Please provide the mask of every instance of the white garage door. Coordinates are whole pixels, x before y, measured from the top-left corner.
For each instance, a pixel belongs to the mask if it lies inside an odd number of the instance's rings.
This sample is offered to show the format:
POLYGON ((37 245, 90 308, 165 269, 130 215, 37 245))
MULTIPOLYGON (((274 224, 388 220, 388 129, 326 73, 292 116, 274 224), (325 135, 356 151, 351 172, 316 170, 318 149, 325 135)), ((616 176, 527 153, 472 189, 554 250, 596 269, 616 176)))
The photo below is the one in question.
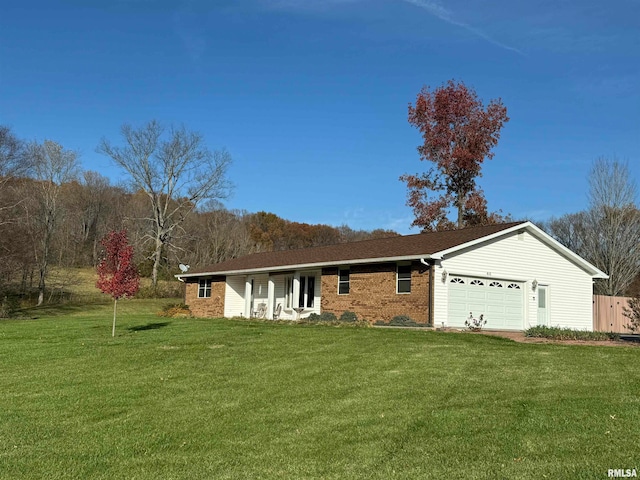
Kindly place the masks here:
POLYGON ((448 325, 454 327, 465 327, 465 322, 471 311, 476 319, 482 314, 487 321, 485 329, 524 330, 524 283, 520 282, 477 277, 449 276, 448 281, 448 325))

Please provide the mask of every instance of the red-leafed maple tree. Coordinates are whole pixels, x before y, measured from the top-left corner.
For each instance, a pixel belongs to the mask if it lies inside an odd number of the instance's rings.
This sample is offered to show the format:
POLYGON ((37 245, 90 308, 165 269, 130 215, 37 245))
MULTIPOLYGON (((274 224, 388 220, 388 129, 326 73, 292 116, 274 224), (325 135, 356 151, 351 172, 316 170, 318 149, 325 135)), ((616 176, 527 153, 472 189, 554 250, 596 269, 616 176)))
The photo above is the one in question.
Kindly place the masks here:
POLYGON ((104 248, 103 255, 97 267, 98 279, 96 285, 102 292, 111 295, 114 299, 114 311, 112 332, 112 336, 115 336, 117 304, 118 299, 125 297, 130 297, 136 294, 139 288, 139 275, 133 260, 134 251, 133 246, 129 245, 126 230, 120 231, 111 231, 102 239, 101 244, 104 248))
POLYGON ((474 90, 461 83, 450 81, 432 91, 425 86, 418 95, 414 105, 409 104, 408 122, 420 130, 424 143, 417 148, 421 159, 435 164, 427 173, 412 175, 405 174, 399 178, 406 183, 409 189, 407 205, 413 208, 415 216, 412 226, 418 226, 425 230, 441 230, 481 224, 495 223, 503 219, 499 214, 487 212, 485 194, 476 187, 476 178, 480 176, 483 160, 493 158, 492 148, 497 144, 503 124, 509 120, 506 108, 499 99, 490 101, 486 109, 474 90), (457 226, 446 217, 451 206, 457 211, 457 226), (440 195, 433 198, 434 193, 440 195))

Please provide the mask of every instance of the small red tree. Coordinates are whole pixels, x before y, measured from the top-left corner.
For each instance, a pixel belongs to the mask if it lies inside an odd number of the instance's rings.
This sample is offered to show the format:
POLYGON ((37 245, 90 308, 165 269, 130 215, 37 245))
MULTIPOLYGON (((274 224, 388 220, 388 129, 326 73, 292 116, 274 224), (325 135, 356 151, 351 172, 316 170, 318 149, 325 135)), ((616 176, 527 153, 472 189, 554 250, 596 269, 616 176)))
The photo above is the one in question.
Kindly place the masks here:
POLYGON ((421 159, 436 163, 427 173, 412 175, 405 174, 399 178, 407 184, 409 191, 407 204, 413 208, 415 216, 412 226, 419 226, 426 230, 436 230, 451 229, 456 227, 447 217, 449 208, 454 207, 457 211, 457 229, 469 225, 495 223, 503 219, 500 215, 487 213, 486 200, 482 191, 476 188, 476 178, 481 176, 481 167, 485 158, 491 159, 494 155, 491 149, 497 144, 503 124, 509 120, 506 109, 500 99, 491 101, 486 109, 474 90, 450 79, 446 84, 432 91, 427 87, 423 88, 417 97, 415 106, 409 104, 408 121, 421 131, 424 142, 418 149, 421 159), (440 192, 440 197, 429 199, 429 192, 440 192))
POLYGON ((133 246, 128 244, 127 233, 125 229, 121 231, 111 231, 102 239, 101 244, 104 248, 103 255, 97 267, 98 279, 96 285, 102 292, 111 295, 114 299, 114 311, 112 332, 112 336, 115 336, 117 304, 118 299, 135 295, 139 288, 139 277, 137 269, 133 261, 133 246))

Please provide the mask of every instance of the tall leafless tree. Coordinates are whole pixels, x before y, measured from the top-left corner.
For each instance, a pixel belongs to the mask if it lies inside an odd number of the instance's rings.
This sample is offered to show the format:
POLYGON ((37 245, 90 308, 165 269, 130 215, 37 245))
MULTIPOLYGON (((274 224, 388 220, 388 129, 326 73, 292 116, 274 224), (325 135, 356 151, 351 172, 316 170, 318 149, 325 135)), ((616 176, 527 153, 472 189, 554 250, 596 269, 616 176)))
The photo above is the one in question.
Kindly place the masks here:
POLYGON ((28 252, 32 253, 29 247, 29 238, 24 235, 23 209, 19 207, 25 198, 23 184, 23 180, 19 177, 29 173, 31 165, 29 159, 25 154, 25 143, 15 135, 8 126, 0 125, 0 290, 4 294, 5 286, 11 283, 13 275, 20 270, 23 265, 33 260, 30 255, 24 255, 28 252), (20 242, 16 242, 15 238, 25 238, 20 242))
POLYGON ((632 178, 627 164, 615 159, 600 158, 594 163, 589 179, 589 192, 590 208, 588 213, 589 223, 592 227, 587 244, 588 255, 596 266, 609 274, 609 278, 597 284, 598 293, 610 295, 622 295, 640 272, 640 212, 637 207, 637 186, 632 178))
POLYGON ((589 209, 575 214, 570 214, 551 221, 548 226, 550 233, 560 241, 609 275, 609 279, 598 281, 595 285, 595 293, 615 296, 625 294, 633 281, 640 273, 640 211, 637 206, 637 187, 632 178, 627 164, 615 158, 611 159, 601 157, 595 161, 589 176, 589 209))
POLYGON ((29 158, 25 156, 25 144, 13 133, 9 127, 0 125, 0 179, 4 180, 8 178, 24 175, 32 166, 29 158))
POLYGON ((20 139, 13 133, 9 127, 0 125, 0 197, 0 224, 7 222, 11 222, 13 218, 7 218, 4 214, 8 210, 12 209, 19 200, 11 193, 6 191, 8 187, 16 178, 29 173, 33 165, 31 159, 26 153, 26 147, 25 142, 20 139))
POLYGON ((32 216, 35 222, 34 229, 39 240, 36 245, 35 255, 38 267, 39 278, 38 289, 38 306, 43 303, 51 253, 51 248, 54 234, 58 226, 61 211, 60 204, 61 188, 63 184, 75 178, 78 170, 78 154, 71 150, 66 150, 59 144, 53 141, 46 140, 41 144, 33 142, 28 147, 28 155, 33 163, 34 174, 37 189, 34 193, 36 201, 36 208, 32 216))
POLYGON ((188 131, 184 127, 176 128, 172 127, 167 131, 154 120, 139 128, 134 128, 128 124, 122 125, 121 132, 125 146, 115 146, 105 139, 101 141, 97 151, 110 157, 130 175, 134 187, 145 192, 149 199, 151 212, 147 219, 153 227, 148 237, 153 241, 153 252, 152 285, 157 285, 159 267, 162 260, 162 251, 171 245, 171 240, 188 215, 204 200, 226 198, 230 189, 230 185, 226 178, 227 170, 231 162, 231 157, 225 150, 210 152, 204 143, 204 139, 200 134, 188 131))
POLYGON ((111 186, 108 178, 94 171, 84 171, 80 183, 80 195, 78 199, 81 215, 79 219, 79 226, 81 227, 82 243, 91 248, 91 263, 97 267, 100 241, 108 232, 109 228, 116 230, 122 226, 118 224, 108 225, 109 221, 117 216, 118 200, 117 196, 121 196, 122 192, 111 186))

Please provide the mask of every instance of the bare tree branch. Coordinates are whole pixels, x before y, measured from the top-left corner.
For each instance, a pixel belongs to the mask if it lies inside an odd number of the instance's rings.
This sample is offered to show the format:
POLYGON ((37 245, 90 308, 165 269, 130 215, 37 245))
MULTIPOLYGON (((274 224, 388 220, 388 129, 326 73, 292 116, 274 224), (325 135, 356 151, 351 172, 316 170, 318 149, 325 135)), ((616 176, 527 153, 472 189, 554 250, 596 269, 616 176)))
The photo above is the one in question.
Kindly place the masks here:
POLYGON ((226 198, 231 187, 226 178, 227 169, 231 162, 231 156, 225 150, 210 152, 205 145, 203 137, 197 133, 188 131, 183 127, 170 129, 165 140, 165 129, 155 119, 139 129, 135 129, 129 125, 124 125, 121 130, 125 145, 124 147, 115 146, 103 138, 97 150, 110 157, 129 174, 135 188, 144 192, 149 197, 155 245, 153 256, 152 284, 157 286, 158 270, 162 257, 162 248, 172 246, 171 240, 177 227, 181 225, 193 210, 204 200, 226 198))
POLYGON ((38 306, 44 302, 45 284, 49 265, 53 235, 58 226, 61 209, 59 204, 61 186, 76 177, 78 170, 78 156, 76 152, 64 149, 60 144, 46 139, 42 145, 34 142, 28 145, 27 150, 29 159, 33 162, 34 175, 38 186, 37 194, 38 212, 34 219, 36 223, 36 229, 39 233, 40 240, 36 250, 36 255, 39 271, 39 289, 38 306))
POLYGON ((630 285, 640 273, 640 211, 636 205, 637 186, 631 177, 628 165, 615 158, 609 159, 601 157, 594 164, 589 177, 589 210, 575 214, 566 215, 549 223, 550 233, 561 242, 609 275, 608 279, 598 281, 595 285, 595 293, 616 296, 625 294, 630 285))

